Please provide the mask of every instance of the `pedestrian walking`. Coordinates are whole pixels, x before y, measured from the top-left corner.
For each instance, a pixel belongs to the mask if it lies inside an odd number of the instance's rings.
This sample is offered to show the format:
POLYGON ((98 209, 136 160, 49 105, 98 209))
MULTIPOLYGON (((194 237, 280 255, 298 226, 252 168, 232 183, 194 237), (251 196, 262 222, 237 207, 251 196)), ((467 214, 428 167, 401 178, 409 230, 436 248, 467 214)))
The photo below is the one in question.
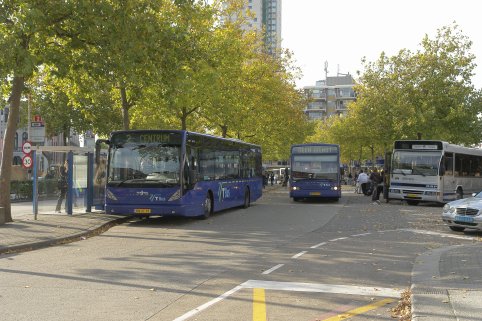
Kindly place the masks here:
POLYGON ((274 173, 270 174, 270 181, 272 187, 274 184, 274 174, 272 174, 274 173))
MULTIPOLYGON (((59 191, 59 194, 57 203, 55 212, 60 213, 61 209, 62 203, 66 197, 68 184, 67 183, 67 163, 66 161, 64 165, 60 167, 59 178, 57 183, 57 187, 59 191)), ((65 203, 65 207, 66 209, 66 205, 65 203)))

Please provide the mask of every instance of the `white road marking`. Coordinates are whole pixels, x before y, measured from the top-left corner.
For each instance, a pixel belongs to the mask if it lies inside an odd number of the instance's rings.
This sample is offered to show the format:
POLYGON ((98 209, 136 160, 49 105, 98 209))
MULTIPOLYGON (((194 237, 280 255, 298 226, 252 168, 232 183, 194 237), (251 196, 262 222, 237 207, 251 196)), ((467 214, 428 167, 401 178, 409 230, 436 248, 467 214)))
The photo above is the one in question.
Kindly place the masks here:
POLYGON ((474 240, 474 238, 473 237, 458 235, 449 234, 438 232, 430 231, 426 230, 406 229, 400 229, 400 231, 405 231, 414 233, 419 234, 437 236, 439 236, 443 238, 451 238, 465 240, 474 240))
POLYGON ((353 295, 373 296, 397 298, 400 298, 401 291, 392 288, 370 287, 353 286, 310 283, 288 282, 281 282, 258 280, 249 280, 240 285, 244 288, 262 288, 269 290, 287 291, 321 293, 331 293, 353 295))
POLYGON ((219 302, 233 294, 239 290, 245 288, 241 285, 240 285, 226 292, 220 296, 196 308, 173 320, 174 321, 183 321, 188 319, 202 311, 219 302))
POLYGON ((369 235, 372 233, 361 233, 363 234, 359 234, 351 235, 352 237, 363 236, 369 235))
POLYGON ((311 249, 315 249, 326 244, 326 242, 321 242, 323 243, 320 243, 316 245, 310 247, 311 249))
POLYGON ((341 238, 336 238, 328 241, 333 242, 335 241, 347 239, 349 237, 339 237, 341 238))
POLYGON ((307 253, 307 251, 303 251, 299 253, 292 256, 291 258, 295 259, 298 258, 303 255, 307 253))
POLYGON ((401 294, 400 290, 389 288, 352 286, 342 285, 319 284, 315 283, 282 282, 255 280, 249 280, 226 292, 220 296, 196 308, 173 320, 174 321, 184 321, 205 310, 211 306, 229 297, 229 296, 242 289, 250 289, 261 288, 267 290, 269 290, 303 292, 320 293, 330 293, 351 295, 374 296, 382 297, 399 298, 401 294))
POLYGON ((285 265, 283 264, 279 264, 261 273, 264 275, 270 274, 272 272, 282 267, 283 266, 285 265))

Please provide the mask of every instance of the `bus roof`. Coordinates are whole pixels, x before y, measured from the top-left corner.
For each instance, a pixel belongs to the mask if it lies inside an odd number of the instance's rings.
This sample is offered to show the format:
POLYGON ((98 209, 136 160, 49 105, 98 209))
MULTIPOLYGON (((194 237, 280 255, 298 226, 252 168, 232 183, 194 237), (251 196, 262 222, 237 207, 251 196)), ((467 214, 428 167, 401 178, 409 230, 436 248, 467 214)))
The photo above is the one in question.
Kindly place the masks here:
POLYGON ((224 138, 222 137, 209 134, 195 132, 184 130, 157 130, 159 129, 152 130, 147 129, 143 130, 120 130, 111 132, 111 136, 119 134, 128 133, 177 133, 181 134, 184 133, 202 136, 205 137, 213 138, 225 141, 240 143, 248 145, 259 148, 262 148, 258 145, 254 144, 243 141, 238 139, 232 138, 224 138))
POLYGON ((394 143, 394 149, 399 150, 443 150, 449 152, 461 153, 466 154, 477 155, 482 156, 482 149, 475 148, 458 145, 439 140, 396 140, 394 143))

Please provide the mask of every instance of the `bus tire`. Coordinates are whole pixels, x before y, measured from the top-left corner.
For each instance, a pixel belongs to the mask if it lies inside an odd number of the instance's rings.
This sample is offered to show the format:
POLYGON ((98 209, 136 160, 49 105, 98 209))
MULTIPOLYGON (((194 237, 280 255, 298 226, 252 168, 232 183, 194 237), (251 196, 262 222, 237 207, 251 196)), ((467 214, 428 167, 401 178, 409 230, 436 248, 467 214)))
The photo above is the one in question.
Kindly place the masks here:
POLYGON ((244 201, 243 208, 245 208, 245 209, 249 207, 250 207, 250 192, 249 188, 246 188, 244 195, 244 201))
POLYGON ((301 199, 297 197, 293 197, 293 201, 295 202, 299 202, 300 200, 301 199))
POLYGON ((415 206, 419 204, 419 201, 415 200, 408 200, 406 201, 408 205, 412 205, 415 206))
POLYGON ((207 193, 206 197, 203 204, 203 214, 199 217, 202 219, 206 219, 210 217, 210 216, 213 212, 213 201, 210 193, 207 193))
POLYGON ((463 189, 459 187, 456 192, 456 199, 463 199, 464 197, 463 189))

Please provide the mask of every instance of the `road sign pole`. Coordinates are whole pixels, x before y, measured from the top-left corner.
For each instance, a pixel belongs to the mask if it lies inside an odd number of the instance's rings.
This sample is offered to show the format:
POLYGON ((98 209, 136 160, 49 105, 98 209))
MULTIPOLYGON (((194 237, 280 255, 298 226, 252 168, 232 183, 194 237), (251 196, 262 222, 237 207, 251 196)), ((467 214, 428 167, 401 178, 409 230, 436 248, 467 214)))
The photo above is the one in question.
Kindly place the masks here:
POLYGON ((33 160, 33 179, 32 183, 33 191, 33 206, 34 220, 37 220, 38 208, 38 192, 37 175, 37 155, 36 150, 33 150, 32 154, 33 160))

